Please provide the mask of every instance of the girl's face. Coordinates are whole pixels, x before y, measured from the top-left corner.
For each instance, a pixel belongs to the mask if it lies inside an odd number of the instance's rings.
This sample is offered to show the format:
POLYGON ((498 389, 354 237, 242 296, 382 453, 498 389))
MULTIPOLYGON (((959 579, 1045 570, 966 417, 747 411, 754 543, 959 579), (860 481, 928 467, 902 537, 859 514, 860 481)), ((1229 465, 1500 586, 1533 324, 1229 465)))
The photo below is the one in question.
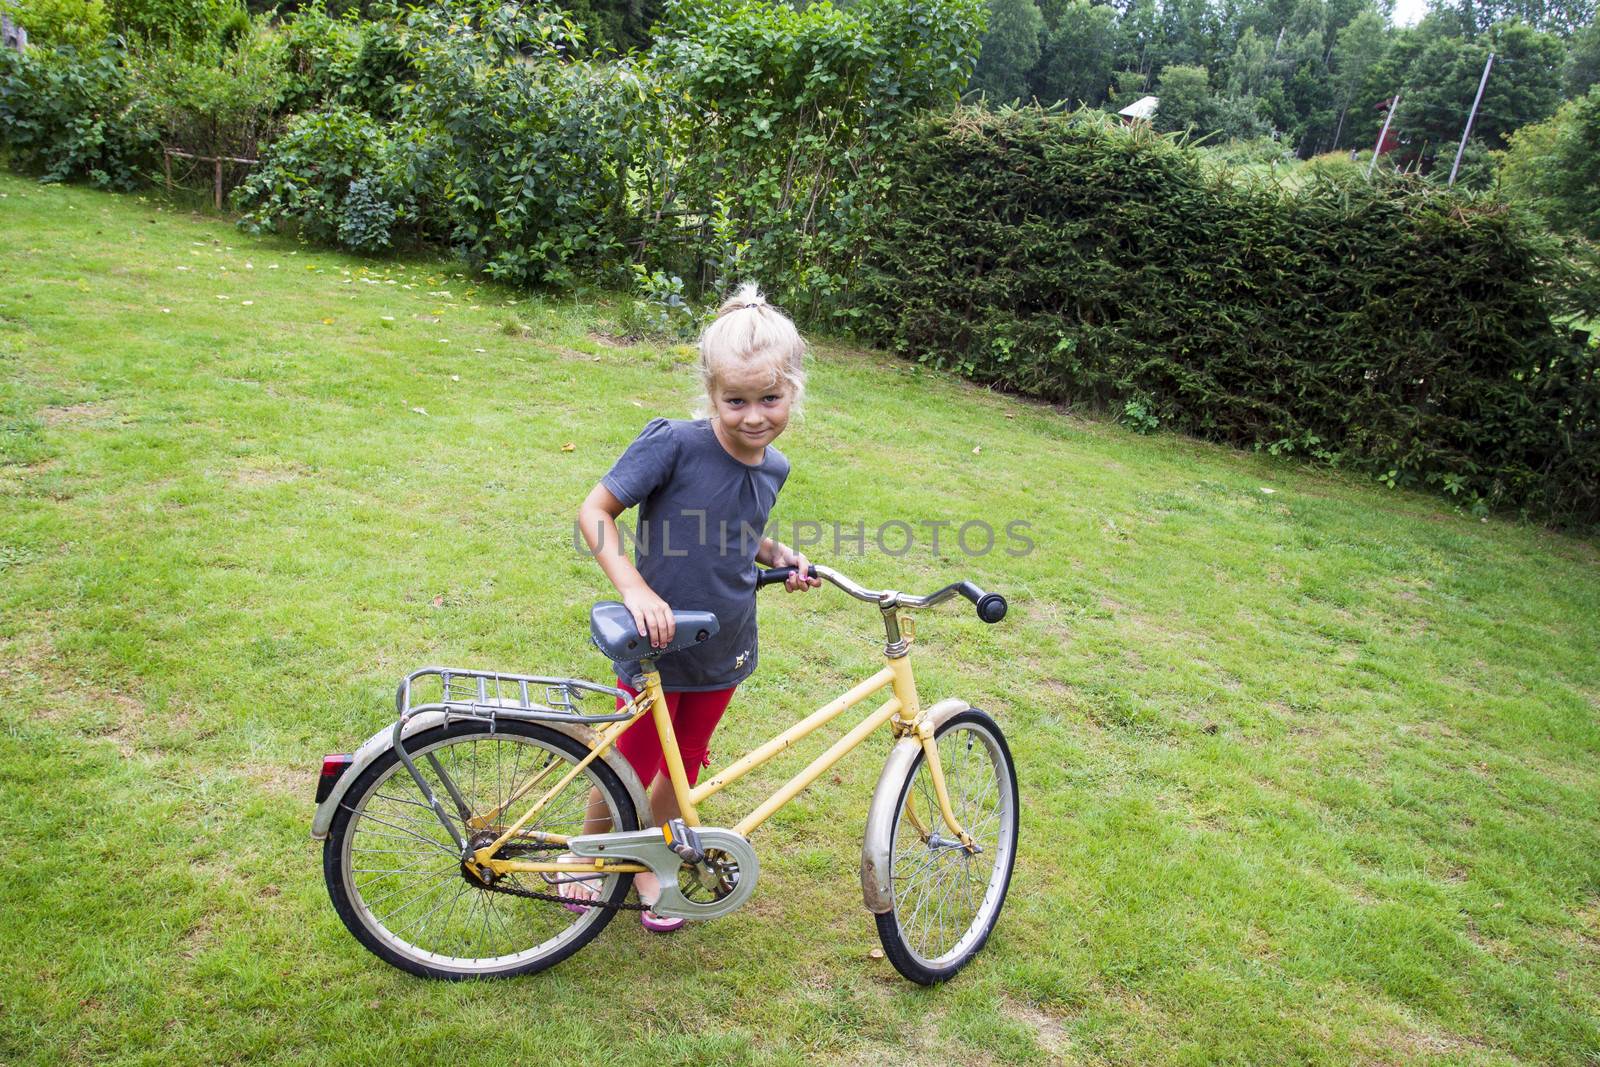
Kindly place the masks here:
POLYGON ((792 392, 770 363, 757 363, 752 365, 716 366, 710 397, 713 408, 713 425, 724 445, 738 458, 750 463, 760 462, 766 445, 782 433, 789 421, 792 392))

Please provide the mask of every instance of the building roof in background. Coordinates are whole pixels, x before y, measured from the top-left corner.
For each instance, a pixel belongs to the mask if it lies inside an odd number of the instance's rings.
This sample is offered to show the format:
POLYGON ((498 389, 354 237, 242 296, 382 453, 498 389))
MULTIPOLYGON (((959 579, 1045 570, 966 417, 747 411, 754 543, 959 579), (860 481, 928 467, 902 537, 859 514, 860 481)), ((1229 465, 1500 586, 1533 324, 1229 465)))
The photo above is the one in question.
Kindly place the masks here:
POLYGON ((1151 95, 1143 97, 1135 102, 1120 110, 1118 114, 1129 118, 1149 120, 1156 112, 1159 104, 1159 97, 1151 95))

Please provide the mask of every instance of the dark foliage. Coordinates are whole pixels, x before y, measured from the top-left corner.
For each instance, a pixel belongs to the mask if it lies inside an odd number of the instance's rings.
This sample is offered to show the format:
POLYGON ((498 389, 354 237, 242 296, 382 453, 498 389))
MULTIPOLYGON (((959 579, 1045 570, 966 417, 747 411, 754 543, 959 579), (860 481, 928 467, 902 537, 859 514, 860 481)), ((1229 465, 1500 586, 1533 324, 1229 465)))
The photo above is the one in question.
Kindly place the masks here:
POLYGON ((866 331, 899 351, 974 378, 1050 399, 1089 401, 1211 439, 1370 470, 1387 483, 1429 486, 1465 500, 1579 524, 1600 523, 1600 392, 1596 350, 1550 322, 1562 280, 1553 249, 1502 203, 1402 181, 1377 185, 1321 179, 1294 193, 1206 176, 1194 154, 1151 132, 1025 110, 996 115, 963 110, 927 121, 892 157, 896 196, 869 248, 863 283, 866 331))
POLYGON ((23 54, 0 48, 0 142, 15 165, 39 174, 45 182, 85 178, 99 187, 134 189, 157 163, 159 145, 147 118, 138 113, 126 73, 113 57, 100 53, 82 54, 64 45, 54 50, 32 49, 23 54))

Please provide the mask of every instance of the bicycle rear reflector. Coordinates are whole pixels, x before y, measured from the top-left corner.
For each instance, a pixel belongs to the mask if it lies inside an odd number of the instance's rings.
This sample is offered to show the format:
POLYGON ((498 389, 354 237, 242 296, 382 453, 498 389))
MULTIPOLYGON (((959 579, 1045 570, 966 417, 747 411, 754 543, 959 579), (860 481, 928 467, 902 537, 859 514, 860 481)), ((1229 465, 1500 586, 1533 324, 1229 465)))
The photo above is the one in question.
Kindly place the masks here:
POLYGON ((326 800, 343 773, 353 762, 353 754, 332 754, 324 757, 316 789, 315 798, 319 804, 326 800))

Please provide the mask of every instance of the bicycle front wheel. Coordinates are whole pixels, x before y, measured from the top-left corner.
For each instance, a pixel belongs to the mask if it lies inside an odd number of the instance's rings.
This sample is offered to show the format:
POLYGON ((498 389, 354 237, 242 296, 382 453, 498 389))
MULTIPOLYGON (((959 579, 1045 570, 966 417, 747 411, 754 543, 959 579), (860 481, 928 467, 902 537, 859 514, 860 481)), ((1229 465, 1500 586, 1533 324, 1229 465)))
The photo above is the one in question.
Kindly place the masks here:
MULTIPOLYGON (((324 874, 335 909, 351 933, 367 948, 394 966, 423 977, 453 979, 512 976, 542 970, 566 958, 598 934, 615 913, 613 908, 595 905, 576 913, 556 902, 515 895, 517 888, 550 894, 556 889, 538 874, 510 873, 489 889, 463 868, 461 853, 392 748, 375 760, 345 794, 324 845, 324 874)), ((589 752, 583 743, 535 722, 499 721, 494 727, 468 720, 424 731, 407 741, 407 752, 464 839, 491 842, 589 752)), ((611 769, 597 759, 563 788, 522 831, 518 838, 535 843, 540 832, 564 835, 638 829, 637 815, 629 794, 611 769)), ((631 884, 631 875, 611 874, 592 882, 601 902, 620 904, 631 884)), ((534 860, 555 858, 560 848, 519 846, 515 838, 500 853, 534 860)))
POLYGON ((954 818, 974 842, 970 850, 952 836, 941 814, 926 754, 918 754, 900 790, 892 832, 889 868, 893 908, 875 916, 884 951, 901 975, 924 985, 949 979, 983 947, 996 923, 1010 883, 1016 850, 1018 791, 1013 760, 998 725, 983 711, 972 708, 944 722, 934 736, 954 818))

